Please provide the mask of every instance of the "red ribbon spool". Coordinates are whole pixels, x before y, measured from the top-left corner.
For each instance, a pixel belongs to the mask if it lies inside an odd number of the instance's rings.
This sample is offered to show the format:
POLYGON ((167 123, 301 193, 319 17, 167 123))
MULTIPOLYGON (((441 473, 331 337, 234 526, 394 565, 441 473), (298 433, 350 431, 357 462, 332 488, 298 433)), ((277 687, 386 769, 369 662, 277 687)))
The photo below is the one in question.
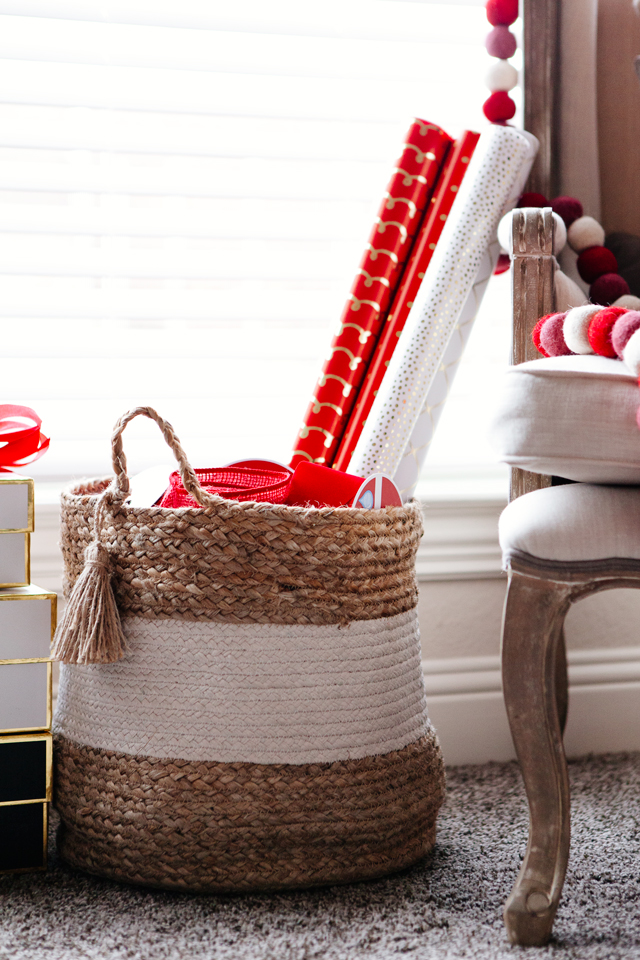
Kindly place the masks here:
MULTIPOLYGON (((228 467, 209 469, 195 469, 195 475, 205 491, 231 500, 279 503, 284 502, 291 482, 291 472, 284 465, 281 470, 264 468, 253 468, 233 465, 228 467)), ((159 502, 159 506, 172 508, 201 506, 189 494, 184 487, 179 472, 175 471, 170 477, 170 485, 159 502)))
POLYGON ((50 441, 41 431, 42 421, 32 408, 9 404, 0 405, 0 472, 8 472, 24 466, 40 458, 48 449, 50 441))

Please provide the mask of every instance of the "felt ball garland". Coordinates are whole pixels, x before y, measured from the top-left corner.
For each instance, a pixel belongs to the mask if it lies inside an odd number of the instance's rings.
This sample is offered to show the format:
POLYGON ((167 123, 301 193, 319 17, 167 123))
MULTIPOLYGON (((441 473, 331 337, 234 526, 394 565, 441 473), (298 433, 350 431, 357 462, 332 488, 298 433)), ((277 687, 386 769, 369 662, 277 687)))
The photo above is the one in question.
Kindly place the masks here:
POLYGON ((508 93, 517 85, 518 77, 516 69, 507 61, 515 54, 517 46, 516 39, 508 28, 518 17, 518 0, 487 0, 485 7, 487 19, 493 28, 487 36, 485 43, 488 54, 498 60, 489 70, 486 76, 486 84, 490 91, 490 95, 483 105, 484 115, 492 124, 504 124, 516 114, 516 104, 508 93))
MULTIPOLYGON (((589 297, 592 302, 604 306, 617 305, 619 300, 630 295, 628 282, 618 273, 619 265, 615 254, 605 246, 605 233, 603 228, 594 218, 584 215, 582 204, 575 198, 561 195, 550 202, 540 193, 524 193, 518 203, 518 207, 540 207, 551 206, 552 211, 560 218, 566 229, 566 240, 571 248, 578 254, 577 269, 584 282, 590 284, 589 297)), ((558 242, 553 252, 559 252, 563 244, 558 242)), ((628 310, 634 303, 621 303, 628 310)))
MULTIPOLYGON (((532 333, 532 339, 538 351, 545 357, 561 356, 571 354, 593 354, 622 361, 635 377, 640 377, 640 309, 630 310, 623 306, 603 307, 589 304, 561 313, 546 315, 537 322, 532 333)), ((636 416, 640 428, 640 406, 636 416)))
POLYGON ((595 354, 606 357, 623 359, 623 353, 629 338, 640 325, 640 310, 629 310, 624 307, 604 307, 592 304, 587 304, 565 312, 546 315, 537 322, 532 333, 532 339, 537 350, 545 356, 582 355, 595 354))

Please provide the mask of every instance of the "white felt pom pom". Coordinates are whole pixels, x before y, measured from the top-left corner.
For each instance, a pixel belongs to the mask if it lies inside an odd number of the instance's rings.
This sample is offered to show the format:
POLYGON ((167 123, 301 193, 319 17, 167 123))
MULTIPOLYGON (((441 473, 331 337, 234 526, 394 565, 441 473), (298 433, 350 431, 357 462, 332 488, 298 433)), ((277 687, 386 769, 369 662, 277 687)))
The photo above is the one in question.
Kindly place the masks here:
POLYGON ((567 241, 567 229, 563 220, 558 214, 553 213, 553 217, 555 225, 553 251, 555 255, 559 254, 565 246, 567 241))
MULTIPOLYGON (((498 225, 497 235, 503 253, 512 254, 512 221, 514 210, 507 212, 498 225)), ((557 214, 552 213, 555 225, 553 251, 555 255, 559 254, 566 244, 567 234, 566 228, 564 222, 557 214)))
POLYGON ((611 306, 623 307, 629 310, 640 310, 640 298, 630 294, 619 297, 611 306))
POLYGON ((555 311, 563 313, 581 305, 585 303, 586 298, 580 287, 569 277, 559 269, 556 269, 554 281, 555 311))
POLYGON ((640 376, 640 328, 632 334, 622 352, 622 358, 625 364, 636 377, 640 376))
POLYGON ((499 222, 497 233, 498 239, 502 252, 509 254, 512 252, 512 219, 513 211, 509 211, 499 222))
POLYGON ((588 304, 569 310, 563 324, 563 334, 565 342, 572 352, 578 354, 593 354, 594 352, 588 340, 588 329, 593 315, 603 308, 597 305, 588 304))
POLYGON ((604 246, 605 234, 603 227, 593 218, 588 216, 583 216, 574 221, 569 228, 568 233, 568 241, 571 248, 578 253, 592 246, 604 246))
POLYGON ((485 84, 491 92, 503 91, 508 92, 517 86, 518 80, 518 74, 516 69, 506 60, 500 59, 491 65, 485 76, 485 84))

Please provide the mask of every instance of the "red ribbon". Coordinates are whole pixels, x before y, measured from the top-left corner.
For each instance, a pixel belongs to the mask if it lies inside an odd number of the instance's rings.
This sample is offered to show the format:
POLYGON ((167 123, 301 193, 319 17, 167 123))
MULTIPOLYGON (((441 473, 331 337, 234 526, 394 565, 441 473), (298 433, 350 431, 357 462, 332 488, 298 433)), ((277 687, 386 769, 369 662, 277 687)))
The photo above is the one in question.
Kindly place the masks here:
POLYGON ((0 473, 9 471, 21 467, 38 459, 45 453, 49 446, 50 440, 41 431, 42 422, 33 409, 23 406, 7 404, 0 404, 0 473))

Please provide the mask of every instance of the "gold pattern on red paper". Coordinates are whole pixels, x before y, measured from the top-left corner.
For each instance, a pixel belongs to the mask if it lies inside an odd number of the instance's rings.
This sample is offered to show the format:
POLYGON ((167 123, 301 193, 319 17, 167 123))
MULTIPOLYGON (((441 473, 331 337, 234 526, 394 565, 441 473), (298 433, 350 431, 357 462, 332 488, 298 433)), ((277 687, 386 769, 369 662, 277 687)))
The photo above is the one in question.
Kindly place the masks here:
POLYGON ((304 459, 331 466, 398 283, 452 139, 438 127, 422 120, 417 120, 412 124, 384 195, 329 352, 304 418, 304 422, 295 443, 291 466, 304 459))

